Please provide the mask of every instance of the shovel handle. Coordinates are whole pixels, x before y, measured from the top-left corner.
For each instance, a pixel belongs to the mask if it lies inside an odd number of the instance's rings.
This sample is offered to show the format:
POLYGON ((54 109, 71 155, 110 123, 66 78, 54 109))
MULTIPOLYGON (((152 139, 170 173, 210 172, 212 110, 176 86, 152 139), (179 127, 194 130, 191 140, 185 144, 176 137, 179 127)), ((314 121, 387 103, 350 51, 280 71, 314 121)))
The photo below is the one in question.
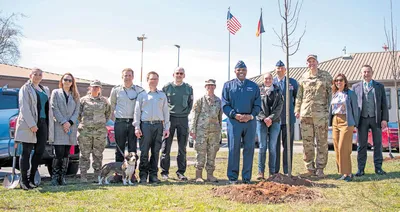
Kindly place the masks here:
POLYGON ((14 153, 13 157, 12 170, 12 174, 15 175, 16 160, 17 151, 18 145, 18 143, 14 141, 14 153))

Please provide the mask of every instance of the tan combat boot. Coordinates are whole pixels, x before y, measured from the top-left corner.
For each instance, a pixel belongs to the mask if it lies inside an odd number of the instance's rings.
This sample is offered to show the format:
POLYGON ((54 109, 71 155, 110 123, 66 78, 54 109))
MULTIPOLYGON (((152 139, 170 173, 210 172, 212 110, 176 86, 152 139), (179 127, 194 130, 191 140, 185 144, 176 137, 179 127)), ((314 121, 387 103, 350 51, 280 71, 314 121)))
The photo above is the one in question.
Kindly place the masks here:
POLYGON ((315 171, 313 170, 307 170, 307 172, 299 175, 301 176, 299 177, 310 177, 315 176, 315 171))
POLYGON ((202 178, 202 169, 196 169, 196 183, 204 183, 204 180, 202 178))
POLYGON ((259 180, 263 180, 264 178, 264 173, 260 172, 259 171, 257 178, 255 179, 259 180))
POLYGON ((85 172, 81 172, 80 179, 81 183, 87 183, 88 182, 87 177, 87 173, 85 172))
POLYGON ((317 169, 316 174, 318 178, 325 178, 326 177, 323 171, 323 169, 317 169))
POLYGON ((207 181, 212 182, 218 182, 218 179, 217 178, 213 176, 213 171, 208 171, 207 174, 207 181))

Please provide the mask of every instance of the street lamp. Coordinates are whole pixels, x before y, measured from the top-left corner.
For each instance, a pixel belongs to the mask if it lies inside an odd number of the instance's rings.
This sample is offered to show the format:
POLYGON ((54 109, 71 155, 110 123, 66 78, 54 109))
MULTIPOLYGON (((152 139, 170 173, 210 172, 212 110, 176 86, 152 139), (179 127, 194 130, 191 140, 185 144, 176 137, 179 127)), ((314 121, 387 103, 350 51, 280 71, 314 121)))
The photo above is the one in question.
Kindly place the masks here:
POLYGON ((180 52, 180 45, 175 44, 174 46, 178 48, 178 68, 179 66, 180 52))
POLYGON ((141 37, 137 37, 137 40, 142 42, 141 58, 141 67, 140 82, 140 83, 142 87, 142 83, 143 67, 143 52, 144 44, 144 40, 148 38, 144 36, 146 35, 144 34, 143 33, 141 37))

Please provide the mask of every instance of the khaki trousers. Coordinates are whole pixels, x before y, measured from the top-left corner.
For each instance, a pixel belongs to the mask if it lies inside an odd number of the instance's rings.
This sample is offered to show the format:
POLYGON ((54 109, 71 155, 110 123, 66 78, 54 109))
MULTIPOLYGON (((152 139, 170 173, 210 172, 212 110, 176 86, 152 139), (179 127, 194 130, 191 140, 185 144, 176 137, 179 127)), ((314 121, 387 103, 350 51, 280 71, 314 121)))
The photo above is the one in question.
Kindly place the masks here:
POLYGON ((354 126, 347 126, 346 114, 337 114, 333 116, 332 127, 332 135, 333 139, 334 149, 336 153, 336 161, 339 173, 348 175, 351 174, 352 167, 351 166, 352 141, 352 137, 354 128, 354 126))

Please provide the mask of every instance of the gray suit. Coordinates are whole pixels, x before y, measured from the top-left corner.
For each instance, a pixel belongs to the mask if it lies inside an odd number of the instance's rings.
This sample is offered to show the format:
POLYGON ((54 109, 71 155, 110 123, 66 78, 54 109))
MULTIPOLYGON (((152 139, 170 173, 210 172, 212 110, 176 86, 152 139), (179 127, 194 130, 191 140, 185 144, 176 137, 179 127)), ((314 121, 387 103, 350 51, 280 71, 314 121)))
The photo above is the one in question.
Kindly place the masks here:
POLYGON ((360 82, 353 85, 353 89, 357 96, 357 100, 360 113, 363 114, 363 104, 374 104, 375 112, 374 116, 370 116, 364 117, 361 115, 358 128, 358 154, 357 158, 359 171, 364 171, 365 166, 367 158, 368 130, 371 129, 373 137, 374 154, 374 158, 375 170, 378 170, 382 168, 382 163, 383 159, 382 152, 382 140, 381 121, 388 121, 388 110, 385 90, 384 85, 380 83, 373 80, 372 85, 373 89, 371 91, 373 95, 374 102, 369 103, 362 100, 367 97, 365 96, 364 91, 363 81, 360 82))
POLYGON ((77 125, 78 127, 77 119, 79 114, 80 102, 74 100, 72 95, 69 95, 68 104, 66 103, 66 99, 62 88, 56 89, 52 91, 50 102, 53 111, 54 117, 54 141, 53 145, 77 145, 77 125), (69 121, 70 119, 74 124, 70 127, 71 131, 70 133, 65 133, 63 129, 63 124, 69 121))

